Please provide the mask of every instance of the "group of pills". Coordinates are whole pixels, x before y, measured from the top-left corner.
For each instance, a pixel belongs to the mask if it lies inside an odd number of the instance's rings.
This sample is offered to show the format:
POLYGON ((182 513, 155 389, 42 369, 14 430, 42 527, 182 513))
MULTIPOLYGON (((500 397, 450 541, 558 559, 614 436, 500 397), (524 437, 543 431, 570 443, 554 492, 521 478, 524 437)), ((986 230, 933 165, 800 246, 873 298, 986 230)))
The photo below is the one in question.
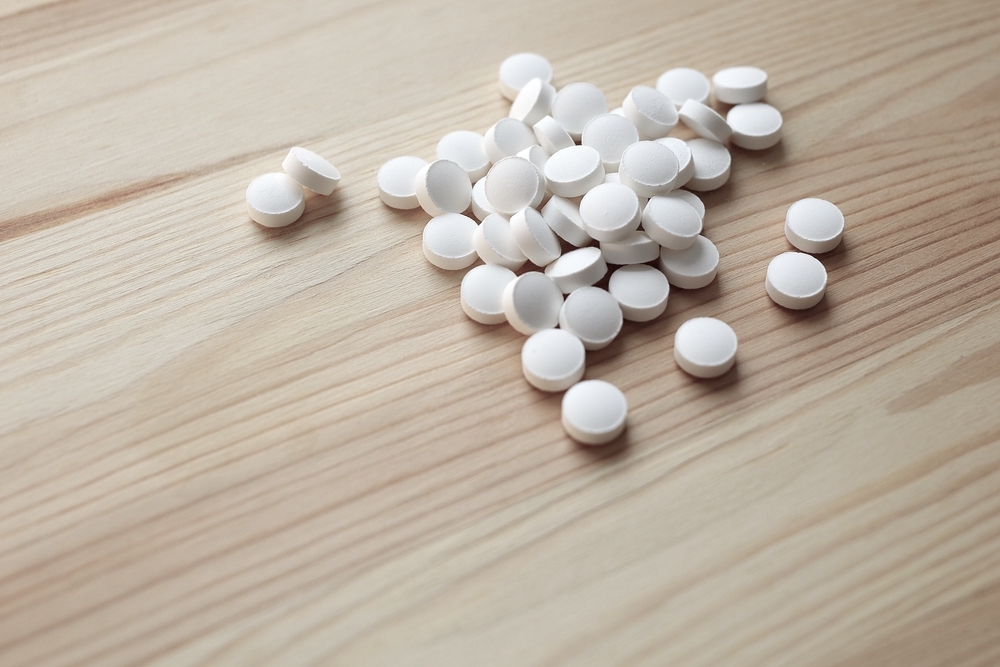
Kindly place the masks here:
POLYGON ((298 221, 305 209, 305 189, 326 196, 332 194, 342 177, 336 167, 324 158, 312 151, 298 146, 291 148, 282 165, 284 171, 265 174, 254 179, 247 188, 246 197, 249 215, 254 222, 266 227, 283 227, 298 221))

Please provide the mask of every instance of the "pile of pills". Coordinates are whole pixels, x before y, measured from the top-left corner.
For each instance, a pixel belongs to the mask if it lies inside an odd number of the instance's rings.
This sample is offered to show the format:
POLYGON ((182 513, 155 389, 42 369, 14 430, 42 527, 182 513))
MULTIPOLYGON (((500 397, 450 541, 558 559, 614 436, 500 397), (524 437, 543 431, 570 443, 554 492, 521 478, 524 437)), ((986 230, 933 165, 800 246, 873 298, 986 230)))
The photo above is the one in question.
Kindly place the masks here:
MULTIPOLYGON (((711 80, 696 70, 681 67, 665 72, 653 86, 635 85, 617 108, 611 110, 601 89, 581 81, 555 89, 551 64, 538 54, 522 53, 507 58, 499 68, 499 90, 511 102, 510 113, 481 134, 466 130, 451 132, 440 139, 433 162, 411 156, 392 158, 379 169, 376 180, 382 202, 396 209, 422 208, 432 217, 423 230, 422 247, 428 262, 444 270, 462 270, 484 261, 467 272, 460 287, 460 306, 471 319, 488 326, 505 322, 527 337, 521 352, 522 371, 529 384, 544 392, 563 392, 562 423, 566 433, 583 445, 613 442, 625 429, 628 409, 624 393, 602 380, 583 381, 587 352, 607 347, 620 333, 624 320, 646 322, 664 314, 671 288, 701 289, 715 280, 720 253, 704 232, 705 206, 696 193, 721 188, 730 178, 731 155, 725 143, 751 150, 769 149, 781 140, 782 113, 766 103, 767 73, 755 67, 732 67, 717 72, 711 80), (688 141, 668 135, 681 122, 698 136, 688 141), (713 88, 716 102, 731 106, 725 117, 708 105, 713 88)), ((765 291, 778 305, 794 309, 810 308, 822 299, 827 279, 825 268, 811 254, 831 251, 840 241, 845 220, 835 205, 820 199, 804 199, 788 209, 785 236, 799 251, 780 254, 767 267, 765 291)), ((698 317, 684 322, 675 333, 674 354, 678 367, 696 378, 715 378, 727 372, 735 363, 738 337, 730 326, 715 318, 698 317)), ((293 197, 282 193, 274 208, 288 206, 293 197)))
POLYGON ((326 197, 337 188, 341 177, 339 171, 329 161, 312 151, 301 147, 292 147, 282 164, 284 171, 265 174, 253 180, 246 191, 246 198, 250 219, 265 227, 284 227, 297 221, 303 214, 305 207, 305 188, 326 197))

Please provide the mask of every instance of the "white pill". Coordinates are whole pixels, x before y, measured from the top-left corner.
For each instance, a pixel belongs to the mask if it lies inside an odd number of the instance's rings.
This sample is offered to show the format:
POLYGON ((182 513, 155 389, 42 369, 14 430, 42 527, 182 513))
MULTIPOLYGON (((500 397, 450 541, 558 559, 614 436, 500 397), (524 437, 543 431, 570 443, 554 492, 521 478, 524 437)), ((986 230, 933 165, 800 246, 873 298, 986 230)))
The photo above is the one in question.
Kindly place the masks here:
POLYGON ((635 231, 618 241, 600 243, 600 249, 606 263, 620 265, 645 264, 644 263, 657 260, 660 254, 661 246, 644 232, 635 231))
POLYGON ((677 330, 674 340, 674 357, 681 369, 696 377, 703 378, 715 378, 727 372, 734 365, 738 344, 736 334, 729 325, 715 318, 700 317, 687 320, 677 330))
POLYGON ((514 329, 526 336, 541 330, 555 328, 559 320, 559 315, 563 302, 563 294, 552 280, 541 272, 527 272, 510 282, 505 289, 502 298, 504 312, 508 321, 514 329))
POLYGON ((575 383, 564 395, 562 403, 562 425, 567 434, 576 441, 586 445, 600 445, 610 443, 619 437, 625 429, 628 411, 627 401, 623 393, 615 386, 602 380, 589 380, 575 383))
POLYGON ((496 163, 505 157, 513 156, 527 147, 536 143, 535 135, 531 128, 522 122, 512 118, 505 118, 500 120, 488 129, 484 136, 484 148, 491 162, 496 163))
POLYGON ((716 276, 720 256, 717 248, 710 240, 703 236, 698 236, 691 246, 682 250, 673 250, 666 248, 661 249, 659 266, 665 274, 671 285, 683 289, 696 289, 704 287, 711 283, 716 276))
MULTIPOLYGON (((622 184, 620 175, 616 172, 605 173, 604 183, 622 184)), ((645 207, 646 203, 648 202, 648 198, 637 194, 637 197, 639 202, 640 210, 645 207)))
POLYGON ((252 220, 265 227, 282 227, 293 223, 299 219, 304 211, 304 194, 303 187, 286 173, 268 173, 254 179, 247 188, 246 197, 249 215, 252 220))
POLYGON ((822 263, 812 255, 796 252, 786 252, 777 256, 769 263, 766 274, 765 287, 768 294, 775 303, 789 309, 799 310, 813 307, 824 297, 827 280, 827 273, 822 263))
POLYGON ((637 264, 619 268, 610 276, 608 289, 610 293, 618 302, 624 318, 631 321, 642 322, 653 320, 665 311, 669 295, 669 281, 660 270, 645 264, 637 264))
POLYGON ((581 144, 596 149, 600 155, 606 172, 617 172, 622 154, 628 146, 639 141, 639 133, 634 124, 628 119, 623 116, 612 114, 603 114, 594 118, 587 124, 582 133, 581 144))
POLYGON ((793 203, 786 213, 785 234, 789 242, 801 251, 816 254, 828 252, 837 247, 841 241, 845 224, 843 213, 837 206, 825 200, 817 198, 806 198, 793 203))
POLYGON ((775 108, 765 103, 749 103, 737 105, 731 108, 727 115, 726 120, 732 131, 730 139, 733 144, 749 150, 762 150, 772 147, 780 141, 783 122, 781 113, 775 108))
POLYGON ((417 198, 421 206, 429 215, 436 216, 446 213, 461 213, 470 207, 472 192, 472 184, 465 169, 450 160, 437 160, 428 164, 417 173, 415 180, 415 189, 417 198))
POLYGON ((693 206, 680 198, 669 196, 652 197, 642 212, 642 227, 651 238, 664 247, 675 250, 682 250, 691 246, 702 231, 703 225, 701 217, 693 206))
POLYGON ((608 112, 609 113, 617 115, 624 117, 625 116, 624 111, 622 107, 617 107, 608 112))
POLYGON ((680 198, 695 208, 701 218, 704 219, 706 209, 704 204, 700 198, 693 193, 686 190, 676 190, 664 196, 680 198))
POLYGON ((673 151, 678 161, 678 173, 671 187, 675 190, 684 186, 694 174, 694 164, 691 152, 686 142, 675 137, 666 137, 655 140, 656 142, 666 146, 673 151))
POLYGON ((286 173, 305 188, 324 196, 331 194, 340 182, 341 175, 334 165, 324 158, 314 152, 302 147, 291 148, 282 165, 286 173))
POLYGON ((481 265, 473 268, 463 276, 460 291, 461 308, 473 321, 488 325, 499 324, 506 321, 502 303, 503 292, 507 285, 517 277, 510 269, 495 265, 481 265))
POLYGON ((580 203, 580 215, 587 233, 594 239, 600 241, 619 241, 638 229, 641 218, 641 211, 638 198, 634 191, 625 185, 612 183, 601 183, 586 193, 580 203))
POLYGON ((476 183, 485 176, 492 164, 486 153, 483 135, 472 131, 463 130, 448 133, 437 143, 436 154, 438 159, 450 160, 465 169, 472 183, 476 183))
POLYGON ((656 89, 668 97, 678 109, 690 98, 702 103, 707 103, 712 88, 709 79, 699 71, 689 68, 674 68, 663 73, 657 80, 656 89))
POLYGON ((685 186, 687 189, 701 192, 714 190, 724 185, 728 180, 731 170, 731 156, 727 148, 718 142, 702 138, 698 138, 687 142, 692 154, 692 158, 694 165, 694 173, 685 186))
POLYGON ((550 228, 561 238, 568 243, 577 247, 589 246, 593 240, 585 229, 579 211, 578 205, 570 200, 557 196, 553 196, 540 211, 550 228))
POLYGON ((377 174, 376 178, 380 197, 385 204, 395 209, 414 209, 419 207, 420 203, 417 198, 415 184, 416 176, 428 163, 421 158, 413 156, 402 156, 391 159, 382 165, 377 174))
POLYGON ((524 158, 516 156, 502 159, 492 166, 486 178, 485 193, 488 203, 496 212, 509 217, 524 208, 539 205, 545 191, 545 179, 532 162, 524 158))
POLYGON ((608 291, 592 286, 586 286, 575 290, 567 296, 560 312, 559 324, 561 328, 574 334, 580 339, 587 350, 598 350, 607 347, 620 332, 623 322, 622 311, 616 299, 608 291))
POLYGON ((485 219, 488 215, 496 213, 486 197, 485 187, 486 183, 486 178, 481 178, 473 185, 472 192, 471 205, 473 213, 477 219, 481 221, 485 219))
POLYGON ((715 73, 712 80, 714 86, 716 100, 728 104, 740 104, 756 102, 766 98, 768 79, 766 72, 756 67, 742 66, 722 69, 715 73))
MULTIPOLYGON (((533 145, 517 153, 517 156, 528 160, 537 168, 544 184, 544 168, 549 156, 547 152, 539 145, 533 145)), ((546 184, 543 188, 542 196, 533 200, 531 207, 538 208, 543 201, 546 201, 546 196, 551 196, 546 184)))
POLYGON ((725 119, 714 110, 698 101, 689 99, 683 105, 678 113, 681 120, 699 136, 724 144, 729 138, 732 131, 725 119))
POLYGON ((551 155, 546 163, 544 176, 549 188, 553 194, 563 197, 576 197, 584 195, 593 187, 603 182, 605 172, 600 154, 594 148, 587 146, 570 146, 551 155))
POLYGON ((652 141, 640 141, 626 148, 623 154, 618 173, 622 183, 635 191, 639 196, 650 197, 668 193, 672 188, 678 174, 679 165, 676 155, 668 146, 652 141))
POLYGON ((558 91, 552 103, 551 115, 567 132, 575 141, 579 141, 588 122, 597 116, 607 113, 608 109, 606 98, 601 90, 592 84, 579 82, 567 85, 558 91))
POLYGON ((585 349, 583 343, 572 333, 558 329, 545 329, 532 334, 525 342, 521 350, 522 370, 527 381, 537 389, 549 392, 557 392, 566 390, 581 380, 585 370, 585 349))
POLYGON ((549 115, 555 94, 555 88, 541 79, 535 78, 528 82, 519 92, 512 104, 508 117, 516 119, 531 127, 544 117, 549 115))
POLYGON ((637 86, 632 89, 623 102, 622 107, 625 117, 633 123, 641 136, 645 139, 654 139, 665 137, 678 121, 678 113, 672 101, 661 92, 648 86, 637 86))
POLYGON ((562 255, 551 263, 545 269, 545 274, 553 280, 564 294, 569 294, 575 290, 593 285, 603 278, 607 271, 607 265, 599 248, 593 247, 588 247, 571 251, 562 255))
POLYGON ((526 257, 519 247, 514 236, 509 220, 497 214, 490 214, 484 218, 482 222, 477 228, 473 237, 474 246, 479 257, 488 264, 502 266, 511 270, 518 270, 526 261, 526 257))
POLYGON ((532 129, 536 139, 541 147, 550 155, 551 155, 565 148, 575 145, 574 141, 563 127, 554 119, 550 116, 546 116, 534 124, 532 129))
POLYGON ((561 247, 558 238, 548 225, 540 212, 532 208, 525 208, 513 215, 510 220, 510 226, 518 246, 527 258, 539 267, 545 267, 559 257, 561 253, 561 247))
POLYGON ((530 53, 519 53, 508 57, 501 64, 499 70, 499 84, 500 90, 504 97, 513 101, 521 89, 532 79, 538 78, 547 83, 551 83, 553 72, 552 67, 548 60, 538 54, 530 53))
POLYGON ((460 270, 472 265, 478 257, 473 239, 477 228, 476 222, 467 216, 456 213, 445 213, 434 217, 426 224, 423 231, 422 242, 424 254, 430 263, 440 268, 448 270, 460 270))

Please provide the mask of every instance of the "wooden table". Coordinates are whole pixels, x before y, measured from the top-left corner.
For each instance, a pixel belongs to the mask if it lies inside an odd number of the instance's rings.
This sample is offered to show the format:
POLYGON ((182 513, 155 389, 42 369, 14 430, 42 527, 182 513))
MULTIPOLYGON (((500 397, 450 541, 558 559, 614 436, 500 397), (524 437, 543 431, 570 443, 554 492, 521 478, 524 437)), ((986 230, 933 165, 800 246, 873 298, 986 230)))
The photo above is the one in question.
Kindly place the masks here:
POLYGON ((5 0, 0 10, 0 657, 1 665, 393 665, 964 666, 1000 664, 1000 11, 996 1, 799 3, 765 0, 531 2, 170 0, 5 0), (673 290, 666 316, 648 324, 627 324, 613 346, 589 355, 587 375, 622 387, 631 407, 626 436, 607 448, 582 448, 559 427, 560 397, 531 390, 520 375, 521 334, 468 321, 457 303, 461 273, 436 270, 422 256, 419 239, 427 214, 389 210, 378 200, 373 174, 391 156, 432 156, 438 138, 456 128, 484 131, 509 108, 495 86, 500 60, 522 49, 540 51, 554 63, 557 85, 585 79, 603 88, 613 105, 672 66, 759 65, 772 77, 768 99, 787 119, 782 144, 762 153, 735 149, 731 182, 707 197, 706 233, 723 254, 718 279, 700 291, 673 290), (789 248, 781 230, 786 207, 807 195, 828 198, 847 215, 845 242, 822 260, 831 276, 825 301, 808 312, 783 311, 766 297, 762 278, 769 259, 789 248), (243 194, 253 176, 277 169, 292 144, 328 155, 345 174, 338 195, 310 198, 303 221, 285 230, 267 231, 248 221, 243 194), (672 335, 687 317, 721 316, 741 338, 737 367, 718 381, 694 381, 672 361, 672 335))

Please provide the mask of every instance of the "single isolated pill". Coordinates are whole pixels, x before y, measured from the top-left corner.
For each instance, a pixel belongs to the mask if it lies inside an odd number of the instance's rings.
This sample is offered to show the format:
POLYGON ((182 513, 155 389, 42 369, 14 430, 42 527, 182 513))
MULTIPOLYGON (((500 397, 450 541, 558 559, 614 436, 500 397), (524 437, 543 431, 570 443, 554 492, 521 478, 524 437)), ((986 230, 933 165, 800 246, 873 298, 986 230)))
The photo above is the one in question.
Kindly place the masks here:
POLYGON ((641 264, 657 260, 660 254, 661 246, 644 232, 635 231, 618 241, 600 243, 600 249, 606 263, 617 265, 626 265, 641 264))
POLYGON ((477 180, 472 189, 471 205, 474 216, 480 221, 484 220, 487 216, 496 212, 490 204, 486 196, 485 188, 487 179, 484 178, 477 180))
POLYGON ((622 311, 616 299, 605 290, 591 286, 586 286, 573 291, 567 296, 560 312, 559 324, 561 328, 574 334, 580 339, 587 350, 598 350, 607 347, 620 332, 623 322, 622 311))
POLYGON ((563 398, 561 419, 564 430, 572 438, 583 445, 600 445, 610 443, 620 436, 625 429, 628 411, 627 401, 622 391, 610 383, 600 380, 589 380, 579 382, 569 388, 563 398))
POLYGON ((550 156, 560 150, 576 145, 574 141, 562 126, 554 119, 550 116, 546 116, 533 125, 532 129, 538 143, 550 156))
POLYGON ((627 147, 639 141, 639 134, 634 124, 625 117, 609 113, 600 115, 588 122, 583 131, 581 141, 581 145, 593 147, 600 155, 606 172, 617 172, 622 154, 627 147))
POLYGON ((720 256, 717 248, 710 240, 703 236, 698 236, 691 246, 682 250, 673 250, 666 248, 661 249, 659 266, 668 279, 671 285, 683 289, 698 289, 706 286, 712 282, 716 276, 720 256))
POLYGON ((715 73, 712 80, 714 86, 716 100, 728 104, 742 104, 756 102, 764 99, 767 92, 768 77, 765 71, 756 67, 746 66, 739 66, 722 69, 715 73))
POLYGON ((774 107, 765 103, 750 103, 737 105, 731 108, 727 115, 726 120, 732 131, 730 139, 732 143, 745 149, 754 150, 762 150, 772 147, 780 141, 783 122, 781 113, 774 107))
POLYGON ((599 248, 593 247, 588 247, 571 251, 562 255, 551 263, 545 269, 545 274, 551 278, 565 295, 575 290, 593 285, 603 278, 607 271, 607 265, 599 248))
POLYGON ((502 266, 511 270, 517 270, 528 260, 519 247, 514 236, 509 220, 497 214, 491 214, 486 216, 477 228, 473 237, 474 246, 479 257, 487 264, 502 266))
POLYGON ((654 197, 650 199, 642 213, 642 227, 650 237, 662 246, 674 250, 683 250, 693 245, 703 228, 702 218, 692 206, 681 198, 667 195, 654 197))
POLYGON ((499 70, 499 85, 502 95, 511 101, 515 100, 518 93, 531 79, 539 78, 546 83, 551 83, 553 72, 553 68, 547 59, 535 53, 519 53, 508 57, 501 64, 499 70))
POLYGON ((562 293, 553 281, 541 272, 525 272, 507 285, 502 296, 503 307, 507 320, 515 330, 525 335, 530 335, 538 331, 556 327, 564 298, 562 293))
POLYGON ((824 296, 827 283, 827 272, 822 263, 812 255, 796 252, 786 252, 775 257, 768 265, 765 282, 765 289, 773 301, 783 307, 795 310, 807 309, 817 305, 824 296))
POLYGON ((516 156, 502 159, 492 166, 486 178, 485 191, 487 202, 498 214, 510 216, 525 208, 536 206, 540 203, 545 192, 545 179, 532 162, 524 158, 516 156))
POLYGON ((836 248, 841 241, 845 224, 843 213, 837 206, 828 201, 817 198, 806 198, 793 203, 787 211, 784 228, 786 237, 791 244, 801 251, 816 254, 828 252, 836 248))
POLYGON ((694 163, 694 173, 685 186, 687 189, 699 192, 714 190, 725 185, 729 178, 731 171, 731 156, 727 148, 718 142, 702 138, 698 138, 687 142, 692 154, 692 159, 694 163))
POLYGON ((247 188, 246 197, 249 215, 252 220, 265 227, 282 227, 293 223, 299 219, 303 213, 305 204, 303 187, 286 173, 275 172, 262 175, 254 179, 247 188))
POLYGON ((641 141, 627 147, 623 153, 618 173, 621 183, 629 187, 639 195, 647 198, 670 192, 678 174, 679 165, 676 155, 668 146, 652 141, 641 141))
POLYGON ((502 303, 502 294, 507 285, 517 277, 510 269, 501 266, 488 264, 474 267, 464 275, 460 290, 461 306, 466 315, 476 322, 489 325, 499 324, 506 321, 502 303))
POLYGON ((580 203, 580 215, 587 233, 594 239, 600 241, 619 241, 638 229, 641 217, 641 211, 637 195, 632 189, 619 183, 601 183, 585 194, 580 203))
POLYGON ((513 215, 510 220, 510 226, 518 246, 525 256, 532 262, 540 267, 544 267, 557 259, 561 254, 561 246, 557 237, 547 224, 541 213, 533 208, 525 208, 513 215))
POLYGON ((553 195, 541 210, 542 214, 550 228, 562 239, 573 246, 582 247, 590 245, 593 240, 586 231, 580 214, 578 205, 567 199, 553 195))
POLYGON ((544 176, 549 188, 553 194, 563 197, 576 197, 584 195, 593 187, 603 182, 605 172, 600 154, 593 147, 576 145, 561 150, 551 155, 546 163, 544 176))
POLYGON ((439 268, 447 270, 460 270, 472 265, 478 257, 473 240, 477 226, 476 222, 467 216, 456 213, 445 213, 434 217, 425 225, 422 237, 423 252, 428 261, 439 268))
POLYGON ((606 98, 601 90, 592 84, 580 82, 567 85, 558 91, 552 103, 551 116, 564 128, 574 141, 579 141, 588 122, 597 116, 607 113, 608 109, 606 98))
POLYGON ((417 174, 415 180, 415 189, 417 198, 422 208, 431 216, 437 216, 447 213, 461 213, 470 207, 472 192, 472 184, 465 169, 450 160, 436 160, 423 167, 417 174))
POLYGON ((645 322, 657 318, 666 310, 669 294, 669 281, 660 270, 645 264, 637 264, 619 268, 610 276, 608 291, 619 303, 624 319, 639 322, 645 322))
POLYGON ((542 391, 553 392, 564 391, 581 380, 585 370, 585 349, 583 343, 574 335, 567 331, 552 328, 539 331, 529 336, 523 345, 521 353, 522 371, 529 384, 542 391))
POLYGON ((512 118, 505 118, 500 120, 488 129, 484 136, 484 148, 491 162, 496 163, 505 157, 513 156, 522 150, 536 143, 536 139, 531 128, 520 121, 512 118))
POLYGON ((339 183, 341 175, 334 165, 316 153, 305 148, 296 146, 291 148, 282 165, 285 172, 303 187, 324 196, 330 195, 335 189, 339 183))
POLYGON ((648 86, 635 86, 629 93, 623 102, 622 107, 625 117, 633 123, 641 136, 645 139, 655 139, 665 137, 678 122, 678 112, 673 103, 665 94, 648 86))
POLYGON ((663 73, 657 80, 656 89, 668 97, 678 109, 690 98, 702 103, 707 103, 712 88, 709 79, 699 71, 689 68, 674 68, 663 73))
POLYGON ((685 190, 676 190, 664 196, 679 198, 691 205, 698 213, 701 218, 704 219, 706 209, 704 204, 700 198, 692 192, 685 190))
POLYGON ((485 176, 492 164, 486 153, 483 135, 472 131, 462 130, 448 133, 438 142, 436 149, 437 158, 454 162, 465 170, 473 184, 477 182, 485 176))
POLYGON ((666 146, 673 151, 678 162, 678 173, 671 187, 675 190, 686 185, 694 173, 694 165, 691 152, 686 142, 675 137, 666 137, 655 140, 656 142, 666 146))
POLYGON ((382 165, 377 174, 376 178, 380 197, 385 204, 393 208, 406 210, 420 207, 420 203, 417 198, 415 184, 417 174, 429 163, 421 158, 413 156, 402 156, 391 159, 382 165))
POLYGON ((727 372, 734 365, 738 343, 736 335, 730 326, 718 319, 706 317, 698 317, 686 321, 676 331, 674 341, 674 357, 681 369, 698 378, 715 378, 727 372))
POLYGON ((555 95, 555 88, 548 83, 539 78, 535 78, 526 83, 524 87, 520 90, 513 102, 508 117, 516 119, 531 127, 544 117, 548 116, 551 110, 551 105, 555 95))
POLYGON ((730 137, 732 130, 723 117, 706 105, 695 100, 689 99, 683 105, 678 113, 681 120, 692 130, 700 136, 724 144, 730 137))

